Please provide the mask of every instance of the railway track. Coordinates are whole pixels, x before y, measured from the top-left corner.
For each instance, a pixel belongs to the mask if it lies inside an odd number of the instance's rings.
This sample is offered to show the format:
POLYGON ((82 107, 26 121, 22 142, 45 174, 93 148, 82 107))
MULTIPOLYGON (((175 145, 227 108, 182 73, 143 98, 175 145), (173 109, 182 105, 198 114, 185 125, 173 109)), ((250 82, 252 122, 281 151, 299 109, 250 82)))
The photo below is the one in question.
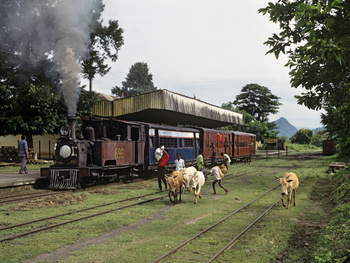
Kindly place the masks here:
MULTIPOLYGON (((194 260, 202 262, 211 262, 216 259, 236 242, 263 217, 280 202, 280 198, 276 199, 276 194, 270 195, 279 185, 276 185, 265 192, 253 200, 241 207, 231 213, 171 250, 165 254, 156 259, 153 263, 160 262, 174 262, 184 260, 194 260), (246 227, 239 227, 241 222, 247 222, 246 227)), ((300 182, 304 181, 309 175, 306 175, 300 182)))
POLYGON ((0 229, 0 234, 3 236, 7 236, 0 239, 0 243, 18 238, 27 236, 32 234, 41 232, 79 221, 121 210, 135 206, 140 205, 162 199, 168 195, 161 196, 137 202, 123 206, 106 210, 93 213, 89 214, 89 215, 72 219, 68 219, 64 222, 58 223, 50 223, 50 220, 72 215, 100 208, 134 200, 142 199, 143 198, 160 193, 162 192, 159 191, 148 194, 134 197, 117 201, 95 206, 83 209, 73 211, 52 216, 35 220, 29 221, 14 225, 4 227, 0 229), (21 228, 24 226, 29 226, 30 230, 19 233, 12 235, 2 234, 10 229, 12 233, 14 228, 21 228), (33 224, 37 223, 42 221, 44 225, 34 228, 33 224))
POLYGON ((17 202, 25 200, 27 201, 33 199, 49 196, 56 195, 64 194, 73 191, 64 191, 59 193, 48 190, 43 190, 45 191, 27 193, 23 193, 8 195, 4 195, 0 196, 0 206, 1 204, 12 203, 17 202))

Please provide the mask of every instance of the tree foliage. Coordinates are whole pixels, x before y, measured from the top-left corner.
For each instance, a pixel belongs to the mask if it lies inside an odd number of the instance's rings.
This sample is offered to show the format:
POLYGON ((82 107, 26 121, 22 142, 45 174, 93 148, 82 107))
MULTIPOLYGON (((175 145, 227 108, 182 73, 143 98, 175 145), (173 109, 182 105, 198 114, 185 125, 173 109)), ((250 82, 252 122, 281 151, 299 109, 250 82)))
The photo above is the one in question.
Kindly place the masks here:
MULTIPOLYGON (((349 109, 350 100, 350 1, 336 0, 325 1, 307 0, 290 1, 280 0, 275 3, 269 3, 268 6, 259 10, 263 15, 268 14, 272 22, 279 24, 281 32, 274 34, 264 43, 271 48, 267 53, 274 53, 277 59, 282 52, 289 57, 286 66, 290 67, 291 86, 295 88, 302 87, 307 91, 296 97, 299 103, 311 109, 317 110, 324 108, 329 116, 323 116, 323 123, 329 133, 333 134, 338 143, 345 143, 341 150, 349 149, 350 143, 348 139, 350 135, 350 111, 345 109, 349 109), (333 118, 342 119, 342 122, 336 124, 337 132, 333 131, 333 118)), ((349 150, 341 154, 349 155, 349 150)))
POLYGON ((274 122, 261 122, 257 120, 251 115, 242 110, 240 110, 236 108, 234 108, 232 102, 227 102, 229 103, 223 103, 221 107, 226 109, 233 110, 237 112, 241 112, 243 115, 243 119, 244 125, 233 124, 233 125, 223 127, 222 129, 227 130, 233 130, 245 132, 250 133, 252 133, 256 135, 256 140, 258 141, 262 141, 267 138, 276 138, 278 133, 276 130, 276 123, 274 122))
POLYGON ((270 114, 276 114, 280 105, 283 105, 279 101, 280 98, 273 94, 271 92, 267 87, 261 86, 257 84, 247 84, 242 88, 241 93, 237 95, 235 100, 230 104, 235 105, 240 109, 248 113, 254 117, 258 121, 263 123, 267 121, 270 114))
POLYGON ((350 155, 350 102, 340 107, 325 107, 326 114, 321 114, 321 121, 325 126, 330 138, 336 139, 339 151, 339 154, 343 157, 349 157, 350 155))
POLYGON ((83 76, 89 80, 89 90, 92 91, 92 81, 95 77, 96 74, 103 76, 110 72, 111 67, 104 61, 109 58, 114 62, 118 59, 118 53, 122 45, 124 44, 123 33, 124 32, 122 28, 120 28, 117 20, 108 20, 108 26, 104 26, 101 18, 101 14, 104 9, 104 5, 101 0, 98 0, 98 8, 94 9, 92 24, 89 28, 91 29, 90 36, 90 42, 88 46, 87 54, 82 60, 83 76), (96 13, 96 9, 99 11, 96 13))
MULTIPOLYGON (((60 4, 73 8, 73 3, 78 11, 90 12, 92 19, 87 27, 91 30, 86 32, 87 38, 83 40, 88 42, 90 38, 92 45, 87 45, 85 52, 77 52, 74 58, 84 64, 84 54, 94 54, 101 59, 101 63, 91 60, 96 69, 95 73, 101 74, 105 66, 104 62, 105 58, 117 59, 117 52, 123 42, 122 31, 118 26, 117 21, 109 21, 109 26, 102 26, 101 13, 104 7, 102 0, 78 1, 71 2, 67 0, 59 0, 54 2, 30 0, 23 1, 5 0, 0 2, 0 128, 0 135, 17 134, 25 133, 27 136, 46 133, 55 133, 61 124, 66 122, 67 111, 61 91, 62 83, 62 67, 66 68, 70 65, 62 65, 55 60, 59 48, 65 46, 63 40, 72 38, 72 34, 77 34, 77 28, 64 29, 60 32, 49 30, 60 26, 53 26, 57 21, 57 12, 70 19, 76 19, 60 9, 60 4), (89 2, 94 4, 87 8, 89 2), (57 38, 61 34, 62 39, 57 38)), ((82 114, 91 114, 91 107, 96 101, 96 94, 89 94, 83 93, 78 104, 78 111, 82 114)), ((80 84, 75 83, 79 94, 80 84)), ((85 20, 76 22, 83 24, 85 20)))
POLYGON ((303 144, 310 144, 313 136, 313 131, 309 129, 300 129, 291 137, 291 141, 292 143, 303 144))
POLYGON ((149 73, 149 68, 147 63, 142 62, 138 62, 131 66, 131 67, 125 81, 122 82, 122 87, 115 86, 112 90, 112 93, 122 97, 122 96, 127 97, 138 95, 150 92, 156 91, 157 89, 153 83, 153 77, 151 73, 149 73))

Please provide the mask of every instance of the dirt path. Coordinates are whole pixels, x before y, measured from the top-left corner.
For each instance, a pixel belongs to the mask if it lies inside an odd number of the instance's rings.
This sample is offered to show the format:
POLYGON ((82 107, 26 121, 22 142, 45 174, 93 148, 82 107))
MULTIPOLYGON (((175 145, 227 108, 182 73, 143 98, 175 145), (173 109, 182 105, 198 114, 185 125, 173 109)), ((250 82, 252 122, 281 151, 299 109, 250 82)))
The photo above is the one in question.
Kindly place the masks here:
POLYGON ((299 254, 301 258, 301 262, 313 262, 314 258, 314 254, 313 252, 317 246, 317 236, 321 234, 322 229, 326 226, 329 215, 333 209, 333 205, 331 201, 331 186, 330 179, 319 179, 313 189, 312 194, 309 199, 309 205, 307 211, 298 218, 291 218, 290 220, 296 224, 296 228, 295 233, 288 242, 289 248, 275 258, 275 263, 290 263, 295 262, 292 255, 299 254))

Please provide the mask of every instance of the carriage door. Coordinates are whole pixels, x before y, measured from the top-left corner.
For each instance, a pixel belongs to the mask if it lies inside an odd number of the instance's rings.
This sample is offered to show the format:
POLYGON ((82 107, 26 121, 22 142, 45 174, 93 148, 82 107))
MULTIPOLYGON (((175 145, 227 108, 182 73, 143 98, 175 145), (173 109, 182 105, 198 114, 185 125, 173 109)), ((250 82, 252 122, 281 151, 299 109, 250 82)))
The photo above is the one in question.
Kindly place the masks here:
POLYGON ((140 137, 140 127, 138 126, 132 126, 131 129, 131 141, 134 142, 134 157, 135 163, 136 165, 139 161, 139 147, 140 137))

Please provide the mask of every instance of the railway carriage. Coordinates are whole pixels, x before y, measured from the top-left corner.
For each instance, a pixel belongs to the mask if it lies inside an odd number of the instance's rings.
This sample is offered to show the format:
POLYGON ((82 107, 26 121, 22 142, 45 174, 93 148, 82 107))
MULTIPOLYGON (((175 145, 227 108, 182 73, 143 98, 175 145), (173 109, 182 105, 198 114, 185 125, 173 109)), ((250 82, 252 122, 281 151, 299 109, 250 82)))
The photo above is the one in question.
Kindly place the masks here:
POLYGON ((181 154, 181 158, 188 164, 194 164, 199 150, 199 130, 191 128, 176 127, 160 125, 146 123, 142 123, 146 126, 147 141, 146 148, 148 161, 147 159, 146 163, 151 167, 158 164, 155 158, 155 150, 160 147, 164 146, 169 155, 169 160, 167 164, 168 167, 173 167, 176 159, 176 154, 179 153, 181 154))

